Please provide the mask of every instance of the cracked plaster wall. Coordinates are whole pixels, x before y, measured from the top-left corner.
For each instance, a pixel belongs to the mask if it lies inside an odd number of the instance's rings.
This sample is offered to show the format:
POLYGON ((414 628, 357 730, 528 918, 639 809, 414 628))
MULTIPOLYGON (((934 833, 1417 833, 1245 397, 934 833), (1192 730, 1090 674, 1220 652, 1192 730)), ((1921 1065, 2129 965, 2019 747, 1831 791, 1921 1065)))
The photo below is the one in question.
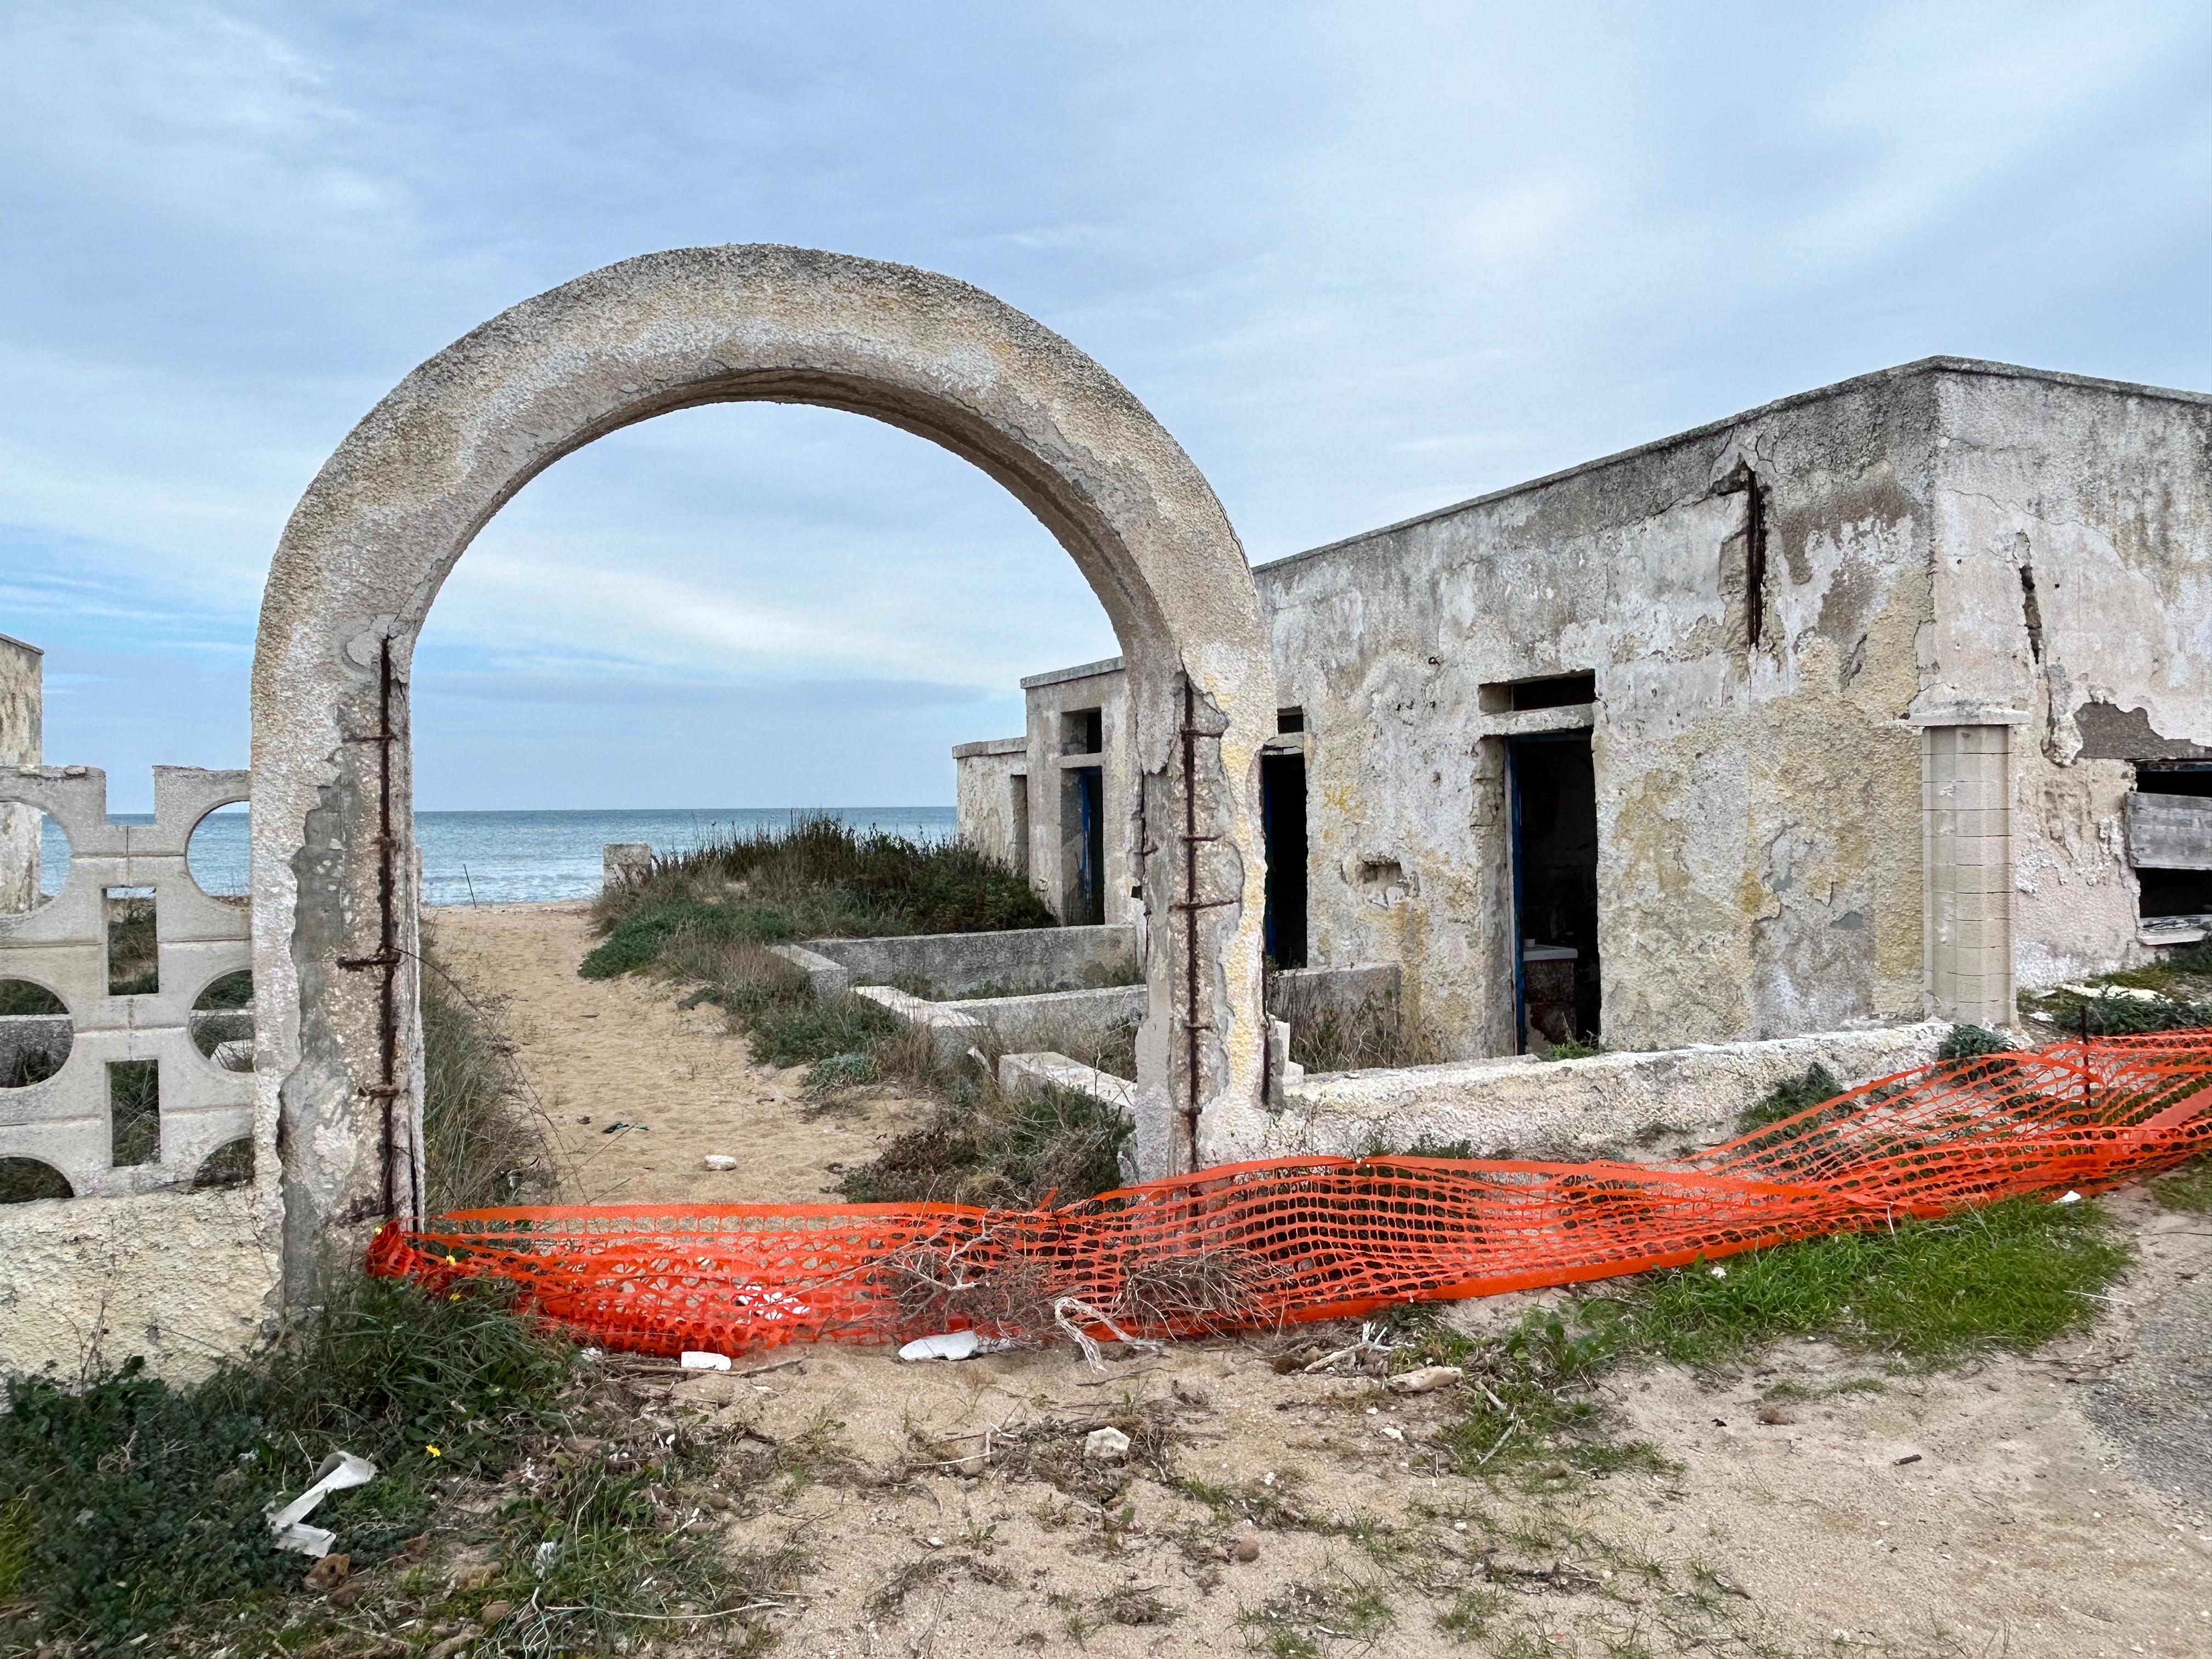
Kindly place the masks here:
POLYGON ((1938 623, 1930 631, 1925 702, 1983 702, 2015 713, 2012 783, 2015 954, 2021 984, 2039 987, 2152 957, 2137 937, 2137 885, 2124 850, 2124 799, 2135 785, 2133 760, 2212 753, 2212 397, 1990 368, 1941 376, 1936 502, 1941 554, 1934 575, 1938 623))
POLYGON ((1397 961, 1409 1005, 1461 1058, 1510 1051, 1513 933, 1503 750, 1510 735, 1591 724, 1597 785, 1605 1042, 1625 1048, 1756 1039, 1921 1014, 1918 738, 1901 720, 1919 688, 1921 636, 1930 619, 1929 475, 1936 407, 1929 378, 1899 370, 1788 403, 1258 570, 1284 701, 1306 708, 1312 868, 1310 921, 1317 959, 1397 961), (1585 671, 1595 674, 1595 711, 1486 714, 1483 684, 1585 671), (1749 641, 1745 490, 1724 489, 1748 462, 1765 487, 1767 567, 1759 646, 1749 641))

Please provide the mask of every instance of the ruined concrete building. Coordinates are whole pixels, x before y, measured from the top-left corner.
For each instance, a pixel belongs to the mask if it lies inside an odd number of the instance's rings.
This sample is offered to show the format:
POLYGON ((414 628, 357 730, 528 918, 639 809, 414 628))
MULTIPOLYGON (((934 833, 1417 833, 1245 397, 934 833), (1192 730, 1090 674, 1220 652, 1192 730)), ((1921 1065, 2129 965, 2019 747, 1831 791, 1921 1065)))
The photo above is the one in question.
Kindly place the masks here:
MULTIPOLYGON (((1942 357, 1850 380, 1256 568, 1282 707, 1261 763, 1269 954, 1279 964, 1395 963, 1408 1007, 1455 1058, 1499 1054, 1571 1035, 1635 1050, 1758 1039, 1936 1016, 2009 1024, 2016 990, 2148 960, 2159 945, 2198 939, 2212 905, 2212 397, 1942 357)), ((1029 678, 1024 735, 956 748, 961 830, 1020 866, 1066 921, 1141 915, 1130 717, 1119 659, 1029 678)))

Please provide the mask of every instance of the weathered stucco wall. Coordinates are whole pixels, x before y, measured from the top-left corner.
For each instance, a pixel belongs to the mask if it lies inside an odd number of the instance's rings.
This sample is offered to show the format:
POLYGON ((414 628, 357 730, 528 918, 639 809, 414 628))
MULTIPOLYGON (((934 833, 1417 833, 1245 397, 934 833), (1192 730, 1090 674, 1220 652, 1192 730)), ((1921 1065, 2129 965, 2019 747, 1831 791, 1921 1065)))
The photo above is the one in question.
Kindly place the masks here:
POLYGON ((1941 375, 1936 488, 1939 548, 1923 702, 1986 704, 2014 714, 2012 811, 2015 951, 2021 983, 2040 986, 2149 957, 2137 937, 2137 883, 2126 857, 2124 815, 2137 761, 2212 756, 2212 398, 1987 366, 1941 375))
POLYGON ((1929 614, 1928 477, 1935 398, 1926 377, 1900 371, 1802 398, 1258 570, 1285 702, 1304 706, 1309 751, 1311 939, 1319 959, 1398 961, 1408 1007, 1463 1057, 1511 1051, 1514 955, 1505 738, 1589 726, 1597 780, 1604 1041, 1623 1048, 1751 1039, 1921 1013, 1918 745, 1901 720, 1918 687, 1917 640, 1929 614), (1594 706, 1516 714, 1485 711, 1483 685, 1579 671, 1595 675, 1594 706), (1753 645, 1746 473, 1756 474, 1764 506, 1765 577, 1753 645))
POLYGON ((50 1366, 73 1376, 94 1350, 111 1364, 143 1354, 151 1368, 173 1381, 193 1376, 252 1343, 265 1327, 279 1271, 270 1194, 246 1188, 144 1196, 46 1200, 7 1206, 6 1249, 0 1251, 0 1376, 37 1372, 50 1366))
POLYGON ((960 839, 1019 874, 1027 877, 1027 801, 1029 745, 1025 737, 963 744, 954 748, 957 832, 960 839), (1016 805, 1018 789, 1023 805, 1016 805))

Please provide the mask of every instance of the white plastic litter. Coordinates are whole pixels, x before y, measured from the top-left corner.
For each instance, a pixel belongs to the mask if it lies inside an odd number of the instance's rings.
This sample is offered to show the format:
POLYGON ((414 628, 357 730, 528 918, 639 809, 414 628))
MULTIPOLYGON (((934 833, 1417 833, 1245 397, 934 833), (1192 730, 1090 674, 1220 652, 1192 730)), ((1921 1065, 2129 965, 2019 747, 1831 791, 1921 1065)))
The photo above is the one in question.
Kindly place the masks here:
POLYGON ((903 1361, 920 1361, 934 1359, 961 1360, 971 1358, 981 1350, 981 1340, 973 1329, 939 1333, 908 1342, 899 1350, 898 1358, 903 1361))
POLYGON ((1389 1378, 1386 1385, 1392 1392, 1402 1395, 1422 1394, 1456 1385, 1464 1379, 1464 1370, 1459 1366, 1433 1365, 1421 1368, 1389 1378))
POLYGON ((326 1456, 308 1488, 290 1503, 268 1515, 268 1522, 276 1546, 319 1558, 327 1555, 337 1539, 334 1532, 304 1523, 306 1518, 328 1493, 363 1485, 377 1477, 377 1466, 353 1453, 339 1451, 326 1456))
POLYGON ((2055 1201, 2060 1205, 2069 1205, 2083 1201, 2080 1194, 2076 1191, 2069 1190, 2055 1201))
POLYGON ((732 1362, 729 1357, 717 1352, 703 1351, 683 1351, 678 1363, 683 1369, 702 1370, 727 1371, 731 1369, 732 1362))
POLYGON ((720 1154, 708 1154, 703 1158, 704 1167, 710 1171, 726 1172, 734 1170, 739 1167, 739 1160, 734 1156, 720 1154))
POLYGON ((1110 1425, 1093 1430, 1085 1438, 1085 1456, 1091 1461, 1117 1462, 1125 1460, 1132 1444, 1127 1434, 1110 1425))

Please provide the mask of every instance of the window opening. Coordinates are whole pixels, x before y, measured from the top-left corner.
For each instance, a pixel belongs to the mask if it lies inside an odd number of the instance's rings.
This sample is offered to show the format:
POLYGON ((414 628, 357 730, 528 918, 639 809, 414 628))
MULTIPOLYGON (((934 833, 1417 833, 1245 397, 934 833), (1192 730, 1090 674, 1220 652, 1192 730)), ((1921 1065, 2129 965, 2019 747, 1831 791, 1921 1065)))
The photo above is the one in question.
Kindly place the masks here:
POLYGON ((155 889, 112 887, 105 890, 108 994, 114 996, 152 994, 159 991, 158 953, 155 889))
POLYGON ((1305 763, 1303 753, 1265 753, 1261 757, 1261 830, 1266 863, 1263 939, 1267 957, 1279 969, 1306 966, 1309 884, 1305 763))
POLYGON ((1512 738, 1508 746, 1512 817, 1517 1045, 1520 1051, 1574 1041, 1595 1044, 1601 1035, 1601 970, 1598 948, 1597 834, 1594 767, 1589 732, 1512 738))
POLYGON ((1024 774, 1014 774, 1011 778, 1012 861, 1015 873, 1025 879, 1030 876, 1031 864, 1030 845, 1030 816, 1028 776, 1024 774))
POLYGON ((226 1044, 244 1044, 249 1058, 253 1037, 252 985, 251 969, 239 969, 216 978, 202 991, 187 1016, 188 1031, 200 1054, 220 1062, 227 1057, 217 1053, 226 1044))
POLYGON ((1479 692, 1479 705, 1483 712, 1495 714, 1528 711, 1592 704, 1595 702, 1595 672, 1583 672, 1485 684, 1479 692))
POLYGON ((1303 732, 1305 729, 1305 715, 1302 707, 1279 708, 1277 717, 1277 731, 1279 734, 1289 734, 1303 732))
POLYGON ((27 914, 54 898, 66 882, 71 858, 68 839, 59 823, 34 806, 15 802, 0 802, 0 915, 27 914))
POLYGON ((1066 755, 1090 755, 1103 752, 1103 712, 1100 708, 1066 711, 1060 715, 1061 753, 1066 755))

